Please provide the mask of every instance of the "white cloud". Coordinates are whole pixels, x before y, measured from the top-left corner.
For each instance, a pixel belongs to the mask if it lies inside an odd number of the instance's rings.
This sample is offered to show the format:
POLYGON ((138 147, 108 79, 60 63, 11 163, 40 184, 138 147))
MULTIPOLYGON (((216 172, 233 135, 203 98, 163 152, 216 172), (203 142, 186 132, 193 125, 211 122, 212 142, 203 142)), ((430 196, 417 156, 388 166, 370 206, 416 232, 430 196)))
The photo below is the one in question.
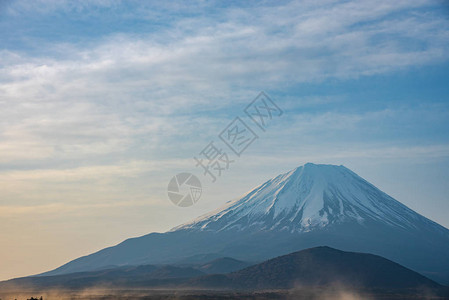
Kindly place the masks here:
MULTIPOLYGON (((250 100, 257 90, 289 87, 302 82, 319 81, 328 78, 348 78, 394 71, 402 68, 446 60, 448 51, 446 44, 448 21, 428 13, 405 13, 407 9, 429 6, 428 1, 362 2, 332 2, 321 5, 308 2, 290 3, 273 7, 252 8, 248 10, 233 8, 224 11, 225 20, 205 17, 194 20, 183 18, 168 29, 147 35, 127 36, 123 34, 100 39, 96 45, 85 48, 81 45, 45 45, 54 57, 36 57, 3 51, 2 81, 0 85, 0 112, 3 122, 1 132, 10 131, 6 149, 15 149, 22 144, 11 140, 14 130, 41 140, 42 157, 51 145, 85 153, 104 153, 120 149, 124 151, 132 140, 136 129, 157 119, 158 125, 147 127, 149 135, 158 135, 158 128, 170 126, 171 116, 201 108, 223 108, 231 103, 250 100), (398 42, 402 38, 406 38, 422 47, 408 47, 409 43, 398 42), (403 17, 393 18, 388 16, 402 12, 403 17), (132 119, 134 124, 127 123, 126 119, 132 119), (53 138, 59 141, 48 145, 53 138)), ((15 156, 3 156, 4 161, 15 156)))

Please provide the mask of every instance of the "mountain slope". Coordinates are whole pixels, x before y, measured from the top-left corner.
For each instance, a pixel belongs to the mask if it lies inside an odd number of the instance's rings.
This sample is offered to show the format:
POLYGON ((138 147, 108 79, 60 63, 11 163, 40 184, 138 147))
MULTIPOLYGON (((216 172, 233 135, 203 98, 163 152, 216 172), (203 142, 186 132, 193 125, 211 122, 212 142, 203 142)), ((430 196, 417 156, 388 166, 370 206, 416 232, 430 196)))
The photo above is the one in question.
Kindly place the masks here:
MULTIPOLYGON (((275 258, 231 273, 207 275, 190 267, 160 266, 144 265, 146 266, 122 267, 100 271, 84 272, 61 275, 20 278, 0 283, 0 290, 13 290, 19 287, 24 290, 107 288, 121 289, 138 288, 155 288, 224 289, 255 290, 280 289, 290 289, 298 287, 308 288, 337 286, 353 289, 370 289, 408 291, 413 294, 425 290, 447 295, 448 289, 421 275, 396 263, 376 255, 341 251, 328 247, 315 247, 275 258)), ((221 262, 239 262, 229 258, 219 260, 221 262)))
POLYGON ((443 283, 449 283, 449 230, 422 216, 387 195, 348 169, 342 166, 306 164, 287 173, 278 176, 257 187, 240 199, 230 203, 220 209, 165 233, 154 233, 144 236, 127 240, 114 247, 107 248, 88 256, 77 259, 46 274, 53 275, 90 270, 112 265, 129 265, 171 263, 184 260, 190 257, 209 254, 224 257, 228 256, 245 261, 259 261, 311 247, 326 245, 343 250, 372 253, 385 257, 430 277, 443 283))
POLYGON ((174 231, 183 229, 220 231, 227 230, 275 230, 295 232, 306 232, 322 228, 337 223, 344 223, 355 222, 361 224, 368 221, 382 222, 387 225, 408 229, 423 228, 430 228, 437 231, 445 232, 439 225, 418 214, 378 189, 348 169, 342 166, 324 165, 315 165, 309 163, 272 179, 259 186, 242 198, 233 202, 216 212, 175 228, 174 231))
POLYGON ((19 286, 21 290, 26 290, 53 289, 57 288, 70 289, 82 289, 92 287, 138 287, 151 285, 155 286, 169 284, 173 285, 184 282, 186 278, 196 277, 207 274, 191 267, 163 266, 144 265, 140 266, 120 267, 98 271, 82 272, 51 276, 43 276, 19 278, 0 282, 0 290, 17 290, 19 286))
POLYGON ((188 284, 199 287, 227 287, 253 289, 289 289, 298 286, 321 286, 342 285, 348 287, 357 287, 391 289, 424 288, 441 288, 437 283, 421 275, 398 264, 376 255, 360 253, 346 252, 327 247, 316 247, 278 257, 227 275, 217 276, 208 276, 191 279, 188 284))
POLYGON ((223 257, 225 258, 219 258, 204 264, 199 267, 199 270, 208 274, 221 274, 228 273, 243 269, 244 268, 249 266, 250 264, 246 262, 227 257, 223 257))

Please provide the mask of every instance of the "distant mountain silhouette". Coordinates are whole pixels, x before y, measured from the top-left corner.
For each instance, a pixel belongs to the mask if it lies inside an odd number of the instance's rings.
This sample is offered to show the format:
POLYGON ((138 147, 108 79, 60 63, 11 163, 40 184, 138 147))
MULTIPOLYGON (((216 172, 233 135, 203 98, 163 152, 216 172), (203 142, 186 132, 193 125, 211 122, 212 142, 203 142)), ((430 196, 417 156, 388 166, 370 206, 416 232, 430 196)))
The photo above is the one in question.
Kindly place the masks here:
POLYGON ((168 265, 164 266, 143 265, 137 266, 119 267, 112 269, 88 272, 80 272, 68 274, 52 276, 31 277, 19 278, 6 281, 0 283, 0 289, 15 288, 19 286, 23 288, 44 288, 68 288, 81 289, 90 287, 105 286, 114 286, 129 287, 144 286, 175 285, 183 282, 182 279, 201 276, 206 274, 197 269, 190 267, 181 267, 168 265))
POLYGON ((417 213, 386 194, 344 166, 320 165, 308 163, 271 179, 258 186, 240 198, 227 204, 223 207, 164 233, 151 233, 141 237, 129 239, 117 245, 74 260, 54 270, 40 275, 58 275, 76 272, 92 271, 111 266, 177 264, 182 261, 186 263, 210 261, 222 257, 230 257, 244 261, 262 261, 297 251, 322 245, 326 245, 347 251, 372 253, 387 258, 427 276, 443 284, 449 283, 449 230, 417 213))
MULTIPOLYGON (((208 275, 192 267, 160 266, 146 266, 124 267, 100 271, 75 273, 62 275, 21 278, 0 283, 0 290, 11 288, 51 289, 55 288, 72 289, 82 289, 92 287, 132 288, 139 287, 167 288, 212 289, 266 290, 271 289, 291 289, 297 286, 314 288, 338 285, 353 288, 360 288, 392 290, 416 290, 427 289, 439 291, 445 291, 441 285, 415 272, 389 260, 376 255, 341 251, 328 247, 316 247, 278 257, 243 269, 232 273, 208 275)), ((231 258, 223 258, 198 267, 205 268, 223 270, 224 264, 229 263, 231 268, 245 263, 231 258)))
POLYGON ((298 286, 326 286, 337 284, 349 287, 377 288, 388 289, 433 288, 441 288, 439 284, 413 271, 382 257, 376 255, 341 251, 328 247, 316 247, 278 257, 227 275, 210 275, 189 280, 187 285, 206 288, 235 288, 258 289, 289 289, 298 286))
POLYGON ((249 266, 251 264, 246 262, 227 257, 223 257, 225 258, 219 258, 207 263, 200 266, 199 270, 209 274, 223 274, 232 272, 237 271, 249 266))
POLYGON ((216 259, 223 258, 223 255, 221 255, 217 253, 209 253, 205 254, 197 254, 186 257, 184 257, 181 259, 174 262, 175 265, 195 265, 208 263, 216 259))

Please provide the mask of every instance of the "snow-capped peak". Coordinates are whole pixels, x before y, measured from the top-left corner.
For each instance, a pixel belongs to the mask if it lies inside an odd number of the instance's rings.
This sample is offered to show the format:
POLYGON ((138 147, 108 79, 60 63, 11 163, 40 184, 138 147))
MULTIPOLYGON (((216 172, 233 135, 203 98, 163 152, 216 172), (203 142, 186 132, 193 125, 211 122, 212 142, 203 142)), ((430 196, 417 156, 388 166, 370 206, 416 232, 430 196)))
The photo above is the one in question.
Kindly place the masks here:
POLYGON ((177 227, 172 230, 208 230, 217 231, 234 229, 241 230, 247 229, 268 230, 308 231, 318 228, 323 228, 330 224, 345 222, 355 222, 362 224, 367 221, 375 221, 398 227, 414 227, 414 220, 419 219, 427 220, 402 204, 381 191, 344 166, 307 164, 271 179, 255 188, 240 199, 229 203, 215 212, 205 215, 189 223, 177 227))

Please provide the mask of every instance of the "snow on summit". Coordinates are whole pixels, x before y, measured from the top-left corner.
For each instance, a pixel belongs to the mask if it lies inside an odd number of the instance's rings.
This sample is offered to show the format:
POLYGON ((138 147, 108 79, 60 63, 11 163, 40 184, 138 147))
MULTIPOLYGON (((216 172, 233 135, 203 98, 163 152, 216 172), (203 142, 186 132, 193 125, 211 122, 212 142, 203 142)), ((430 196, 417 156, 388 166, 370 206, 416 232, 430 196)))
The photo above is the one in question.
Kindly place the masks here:
POLYGON ((245 261, 264 260, 296 251, 321 245, 352 251, 366 252, 380 255, 443 282, 449 280, 449 230, 411 210, 343 166, 319 165, 309 163, 269 180, 251 191, 236 201, 231 202, 216 211, 164 233, 152 233, 136 238, 128 239, 113 247, 106 248, 85 257, 78 258, 44 275, 54 275, 106 268, 112 266, 176 263, 194 257, 220 254, 221 257, 230 257, 245 261))
POLYGON ((242 198, 228 204, 217 211, 203 216, 189 223, 180 226, 173 229, 207 230, 216 231, 235 229, 240 230, 250 229, 265 230, 285 230, 293 232, 305 232, 325 227, 332 223, 353 222, 363 224, 368 221, 382 222, 391 226, 398 226, 403 228, 416 227, 416 220, 427 223, 429 221, 386 194, 344 166, 327 165, 308 163, 295 169, 271 179, 249 192, 242 198))

